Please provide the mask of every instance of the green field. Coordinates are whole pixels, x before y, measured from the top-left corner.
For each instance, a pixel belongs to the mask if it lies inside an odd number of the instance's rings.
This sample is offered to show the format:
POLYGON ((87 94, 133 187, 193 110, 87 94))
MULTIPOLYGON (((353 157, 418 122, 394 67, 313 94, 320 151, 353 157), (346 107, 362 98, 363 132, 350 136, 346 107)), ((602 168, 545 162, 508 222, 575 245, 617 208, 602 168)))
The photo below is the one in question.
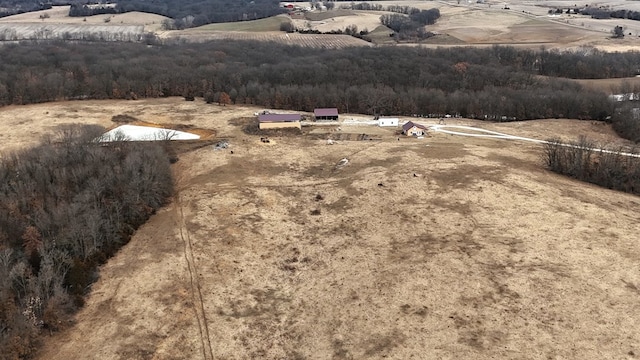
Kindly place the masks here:
POLYGON ((333 10, 321 12, 309 12, 305 13, 305 19, 312 21, 320 21, 328 19, 337 17, 354 15, 355 13, 353 11, 345 9, 340 9, 336 10, 333 10))
POLYGON ((238 31, 255 32, 276 31, 280 31, 280 24, 290 22, 290 19, 285 15, 280 15, 272 17, 257 20, 210 24, 185 30, 186 32, 195 31, 238 31))

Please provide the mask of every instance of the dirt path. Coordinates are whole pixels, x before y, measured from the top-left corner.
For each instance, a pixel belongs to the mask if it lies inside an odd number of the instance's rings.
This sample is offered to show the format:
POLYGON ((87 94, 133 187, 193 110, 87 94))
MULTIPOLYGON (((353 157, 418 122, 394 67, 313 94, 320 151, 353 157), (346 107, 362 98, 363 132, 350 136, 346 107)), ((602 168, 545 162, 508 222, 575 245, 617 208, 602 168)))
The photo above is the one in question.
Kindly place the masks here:
POLYGON ((184 250, 185 258, 189 275, 189 280, 193 302, 193 308, 197 322, 200 340, 204 360, 213 360, 211 340, 209 333, 209 325, 207 319, 207 315, 205 311, 198 271, 193 252, 193 246, 187 225, 185 221, 183 205, 178 192, 176 199, 175 208, 178 213, 180 237, 184 245, 184 250))

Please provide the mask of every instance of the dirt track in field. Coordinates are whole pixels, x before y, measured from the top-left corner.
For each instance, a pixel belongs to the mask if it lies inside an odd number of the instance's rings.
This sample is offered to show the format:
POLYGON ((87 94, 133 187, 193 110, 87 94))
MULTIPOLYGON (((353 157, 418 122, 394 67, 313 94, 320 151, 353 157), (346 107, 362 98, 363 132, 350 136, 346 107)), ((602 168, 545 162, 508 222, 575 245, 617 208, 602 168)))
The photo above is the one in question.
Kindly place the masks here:
MULTIPOLYGON (((361 126, 343 126, 340 133, 331 127, 315 128, 306 136, 278 137, 268 146, 238 128, 257 108, 221 107, 172 99, 72 102, 0 109, 2 135, 14 127, 3 123, 22 114, 59 114, 58 121, 108 124, 111 116, 125 112, 147 122, 187 124, 216 131, 217 136, 230 139, 231 149, 217 152, 210 146, 183 153, 175 167, 179 191, 171 205, 156 214, 104 268, 74 327, 47 339, 40 359, 94 358, 107 359, 391 358, 395 359, 428 358, 631 358, 640 352, 640 338, 635 326, 640 320, 640 246, 637 242, 639 198, 576 182, 543 170, 539 160, 540 148, 533 144, 436 134, 424 139, 398 138, 392 130, 361 126), (356 139, 363 132, 380 141, 341 140, 327 146, 326 137, 356 139), (341 158, 350 159, 345 167, 336 167, 341 158)), ((545 138, 558 134, 570 139, 582 133, 605 142, 620 142, 605 124, 567 120, 551 120, 498 124, 453 119, 450 124, 471 125, 521 136, 545 138)), ((18 126, 6 144, 19 147, 33 142, 18 126)), ((50 118, 31 116, 29 130, 40 133, 50 118)))

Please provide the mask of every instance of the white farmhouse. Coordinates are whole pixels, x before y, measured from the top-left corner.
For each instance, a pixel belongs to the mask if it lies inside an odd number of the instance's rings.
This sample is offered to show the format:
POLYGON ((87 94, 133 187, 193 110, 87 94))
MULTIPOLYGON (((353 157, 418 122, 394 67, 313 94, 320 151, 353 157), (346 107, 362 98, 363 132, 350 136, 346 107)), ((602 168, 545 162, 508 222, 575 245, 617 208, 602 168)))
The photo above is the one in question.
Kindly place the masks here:
POLYGON ((378 121, 378 126, 383 127, 397 127, 399 123, 399 119, 397 118, 379 118, 378 121))

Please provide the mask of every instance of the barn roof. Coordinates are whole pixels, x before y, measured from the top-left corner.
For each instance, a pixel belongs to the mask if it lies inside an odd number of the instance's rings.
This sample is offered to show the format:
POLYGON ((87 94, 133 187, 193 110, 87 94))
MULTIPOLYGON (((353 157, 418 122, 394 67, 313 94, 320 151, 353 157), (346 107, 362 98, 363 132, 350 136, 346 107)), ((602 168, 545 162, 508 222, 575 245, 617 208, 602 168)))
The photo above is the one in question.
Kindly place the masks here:
POLYGON ((409 121, 402 126, 403 131, 406 131, 414 127, 414 126, 420 129, 427 130, 428 130, 428 128, 420 124, 415 123, 411 121, 409 121))
POLYGON ((314 115, 317 116, 338 116, 338 112, 337 108, 319 108, 314 110, 314 115))
POLYGON ((301 119, 301 115, 299 114, 260 114, 258 117, 259 122, 291 122, 300 121, 301 119))

